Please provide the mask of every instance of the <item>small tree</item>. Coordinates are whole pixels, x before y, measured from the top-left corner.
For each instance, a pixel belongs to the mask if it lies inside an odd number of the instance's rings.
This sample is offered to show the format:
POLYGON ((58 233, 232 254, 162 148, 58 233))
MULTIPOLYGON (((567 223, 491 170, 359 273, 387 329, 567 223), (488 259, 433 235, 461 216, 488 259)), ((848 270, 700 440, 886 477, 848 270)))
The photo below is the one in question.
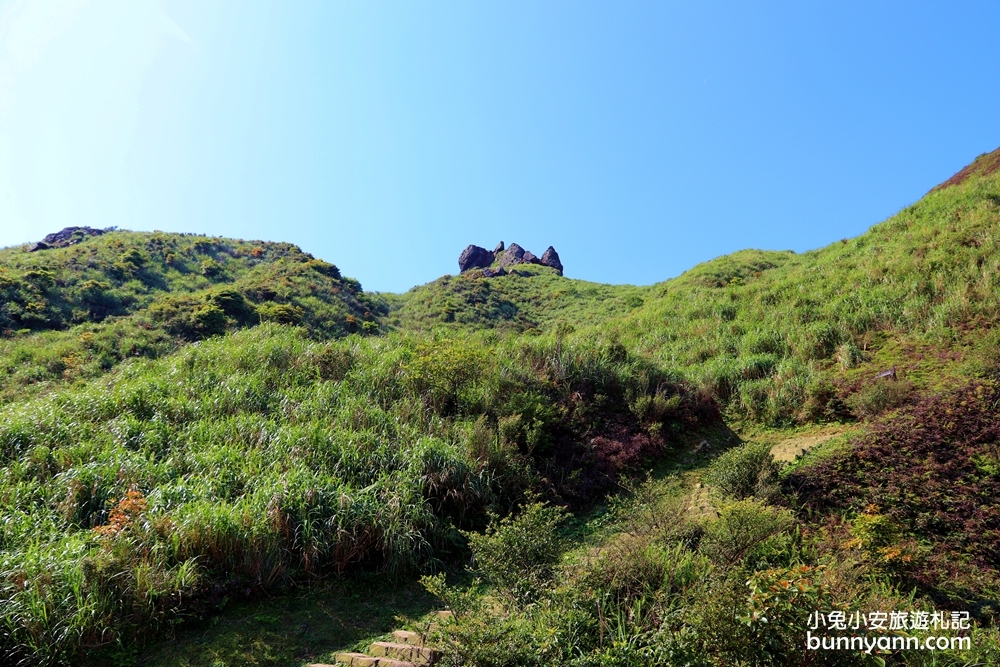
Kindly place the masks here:
POLYGON ((565 510, 542 503, 533 503, 524 508, 517 517, 506 517, 498 521, 494 520, 484 533, 462 533, 468 538, 475 560, 475 567, 494 586, 501 597, 516 604, 533 601, 552 579, 563 549, 562 541, 557 532, 558 526, 565 516, 565 510))

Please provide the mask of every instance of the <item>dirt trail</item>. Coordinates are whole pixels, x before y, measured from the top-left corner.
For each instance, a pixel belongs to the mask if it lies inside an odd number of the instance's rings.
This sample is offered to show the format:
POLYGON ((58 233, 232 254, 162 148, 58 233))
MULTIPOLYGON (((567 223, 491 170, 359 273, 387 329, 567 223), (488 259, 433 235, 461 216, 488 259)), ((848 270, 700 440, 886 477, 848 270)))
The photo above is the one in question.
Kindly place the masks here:
POLYGON ((772 454, 777 461, 790 462, 800 455, 816 446, 844 433, 847 429, 839 426, 826 428, 822 430, 796 436, 775 442, 771 450, 772 454))

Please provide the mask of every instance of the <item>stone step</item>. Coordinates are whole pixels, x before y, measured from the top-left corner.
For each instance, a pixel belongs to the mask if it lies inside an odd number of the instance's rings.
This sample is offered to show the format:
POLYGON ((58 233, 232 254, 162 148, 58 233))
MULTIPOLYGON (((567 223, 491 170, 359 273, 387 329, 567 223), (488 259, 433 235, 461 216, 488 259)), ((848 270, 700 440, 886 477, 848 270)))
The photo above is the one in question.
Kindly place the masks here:
POLYGON ((342 664, 348 667, 377 667, 377 659, 365 654, 350 652, 342 652, 335 655, 335 659, 338 664, 342 664))
POLYGON ((369 653, 374 656, 394 658, 400 660, 409 661, 418 665, 433 665, 440 657, 440 651, 426 647, 390 642, 374 642, 369 649, 369 653))
POLYGON ((428 624, 428 632, 436 632, 441 629, 442 625, 446 625, 454 620, 454 612, 447 610, 443 610, 435 613, 435 620, 428 624))
MULTIPOLYGON (((405 661, 387 657, 377 657, 359 653, 346 652, 336 654, 335 659, 338 665, 344 665, 347 667, 418 667, 413 662, 405 661)), ((333 665, 319 664, 310 664, 305 667, 334 667, 333 665)))
POLYGON ((424 637, 420 633, 402 630, 397 630, 391 633, 394 642, 401 644, 405 644, 413 646, 425 646, 424 637))

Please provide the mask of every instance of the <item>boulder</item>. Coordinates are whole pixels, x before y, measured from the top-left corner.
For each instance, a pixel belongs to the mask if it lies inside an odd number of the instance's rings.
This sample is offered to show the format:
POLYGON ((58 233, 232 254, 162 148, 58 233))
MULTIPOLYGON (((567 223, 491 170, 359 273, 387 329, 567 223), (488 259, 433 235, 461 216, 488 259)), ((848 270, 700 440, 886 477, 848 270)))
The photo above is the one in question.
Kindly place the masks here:
POLYGON ((52 247, 48 244, 44 242, 37 242, 31 246, 28 250, 30 252, 34 252, 42 250, 46 250, 52 247))
POLYGON ((485 268, 490 266, 494 259, 494 255, 484 248, 474 245, 470 245, 460 254, 459 261, 460 273, 475 268, 485 268))
POLYGON ((557 253, 553 247, 549 246, 543 254, 540 260, 542 265, 556 269, 559 275, 563 275, 563 266, 557 253))
POLYGON ((517 264, 522 263, 525 250, 515 243, 512 243, 506 250, 500 260, 501 267, 511 266, 517 264))
POLYGON ((494 256, 498 257, 504 252, 505 248, 504 242, 502 241, 497 244, 494 250, 494 256))
POLYGON ((51 247, 64 247, 78 243, 89 237, 99 236, 114 229, 115 228, 103 229, 96 229, 88 227, 78 227, 74 226, 65 228, 59 231, 45 236, 41 243, 32 248, 32 251, 47 249, 51 247))
POLYGON ((483 269, 483 276, 486 278, 492 278, 507 275, 507 271, 502 267, 496 269, 488 268, 483 269))
POLYGON ((522 258, 522 263, 540 264, 539 258, 529 251, 526 251, 522 258))

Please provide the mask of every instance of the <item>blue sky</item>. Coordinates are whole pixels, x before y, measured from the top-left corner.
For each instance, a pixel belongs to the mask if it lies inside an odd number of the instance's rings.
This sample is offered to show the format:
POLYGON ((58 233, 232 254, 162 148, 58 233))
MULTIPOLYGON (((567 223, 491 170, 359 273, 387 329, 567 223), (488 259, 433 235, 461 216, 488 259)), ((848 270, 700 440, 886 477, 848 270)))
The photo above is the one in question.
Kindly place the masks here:
POLYGON ((855 235, 907 205, 980 154, 1000 146, 1000 69, 995 44, 1000 4, 869 2, 257 2, 121 0, 0 1, 0 247, 30 241, 69 225, 192 232, 293 242, 360 279, 366 289, 400 291, 457 270, 456 258, 465 245, 515 241, 537 253, 554 244, 571 278, 648 285, 718 255, 748 247, 802 251, 855 235))

